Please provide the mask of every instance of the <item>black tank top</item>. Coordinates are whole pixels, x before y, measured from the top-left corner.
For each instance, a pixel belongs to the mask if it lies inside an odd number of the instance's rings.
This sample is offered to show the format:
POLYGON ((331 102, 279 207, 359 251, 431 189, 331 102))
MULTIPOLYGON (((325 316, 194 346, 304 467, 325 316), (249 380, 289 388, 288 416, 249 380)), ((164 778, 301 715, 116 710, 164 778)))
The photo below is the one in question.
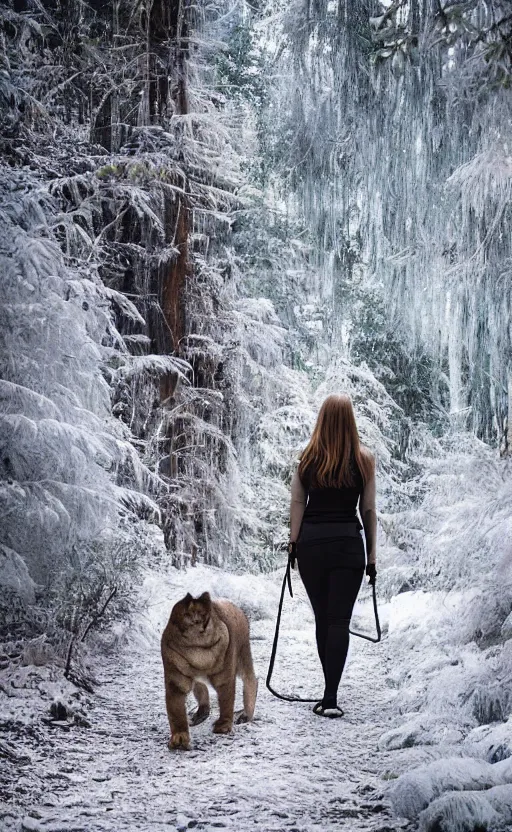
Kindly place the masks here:
POLYGON ((312 482, 312 470, 308 468, 301 482, 308 496, 307 504, 303 516, 303 522, 308 523, 339 522, 357 520, 357 505, 364 486, 363 478, 355 460, 352 460, 351 466, 353 471, 354 485, 336 488, 328 487, 315 487, 312 482))

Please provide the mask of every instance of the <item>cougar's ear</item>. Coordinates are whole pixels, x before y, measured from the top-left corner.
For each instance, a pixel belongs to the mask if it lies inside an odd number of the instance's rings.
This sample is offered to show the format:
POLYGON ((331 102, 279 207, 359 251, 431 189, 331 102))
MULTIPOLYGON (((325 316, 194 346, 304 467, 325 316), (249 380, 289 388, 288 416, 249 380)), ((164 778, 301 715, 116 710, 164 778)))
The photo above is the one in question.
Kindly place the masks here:
POLYGON ((208 607, 212 606, 211 605, 211 598, 210 594, 207 591, 203 593, 202 594, 197 600, 205 606, 208 607))
POLYGON ((188 605, 193 601, 193 596, 189 593, 188 592, 183 600, 184 603, 188 605))

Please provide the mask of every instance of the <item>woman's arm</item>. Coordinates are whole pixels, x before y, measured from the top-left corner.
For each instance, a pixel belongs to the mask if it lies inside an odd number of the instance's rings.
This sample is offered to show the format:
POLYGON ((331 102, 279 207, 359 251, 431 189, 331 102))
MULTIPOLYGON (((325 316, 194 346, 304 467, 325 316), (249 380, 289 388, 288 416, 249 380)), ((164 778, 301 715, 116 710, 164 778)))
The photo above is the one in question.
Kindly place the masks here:
POLYGON ((376 549, 377 527, 376 502, 375 458, 371 454, 372 466, 372 471, 370 476, 364 487, 362 494, 361 494, 359 507, 365 534, 368 563, 376 564, 376 549))
POLYGON ((296 469, 292 478, 291 485, 290 520, 290 542, 296 542, 299 532, 306 503, 306 494, 296 469))

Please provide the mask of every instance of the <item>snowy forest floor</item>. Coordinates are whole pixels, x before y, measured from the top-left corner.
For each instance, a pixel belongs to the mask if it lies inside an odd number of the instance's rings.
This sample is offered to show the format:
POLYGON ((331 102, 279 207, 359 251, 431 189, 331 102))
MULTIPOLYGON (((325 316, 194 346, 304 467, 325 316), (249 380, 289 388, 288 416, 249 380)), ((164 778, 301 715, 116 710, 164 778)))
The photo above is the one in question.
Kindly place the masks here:
MULTIPOLYGON (((2 721, 4 729, 3 798, 0 820, 2 830, 30 830, 34 832, 94 832, 102 830, 219 829, 284 831, 339 830, 385 832, 416 829, 416 825, 392 817, 386 794, 388 783, 412 766, 438 755, 421 747, 379 752, 377 739, 400 720, 392 706, 396 691, 387 674, 390 659, 386 639, 378 646, 353 638, 339 699, 346 716, 334 721, 313 716, 310 705, 284 703, 272 697, 264 683, 271 648, 282 570, 267 576, 236 576, 202 566, 183 572, 149 575, 144 584, 145 610, 128 631, 120 632, 108 658, 97 663, 95 694, 88 696, 87 719, 90 725, 49 725, 43 721, 54 698, 70 696, 68 682, 40 682, 37 690, 21 687, 2 697, 2 721), (222 738, 211 732, 216 708, 208 721, 192 730, 192 750, 169 752, 159 639, 173 603, 189 591, 197 595, 205 589, 239 603, 251 618, 252 650, 260 685, 254 723, 236 727, 231 735, 222 738)), ((279 690, 308 697, 321 694, 311 610, 297 576, 294 599, 286 598, 274 683, 279 690)), ((370 605, 363 603, 356 626, 371 628, 370 605)), ((237 706, 241 700, 240 681, 237 690, 237 706)), ((44 670, 32 667, 35 677, 44 670)))

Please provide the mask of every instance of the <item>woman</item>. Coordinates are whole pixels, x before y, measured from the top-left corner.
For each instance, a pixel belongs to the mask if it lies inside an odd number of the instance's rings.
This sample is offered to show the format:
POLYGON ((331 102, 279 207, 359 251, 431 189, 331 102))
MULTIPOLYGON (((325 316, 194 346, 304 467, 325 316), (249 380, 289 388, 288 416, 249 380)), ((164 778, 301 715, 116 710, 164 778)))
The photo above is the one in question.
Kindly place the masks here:
POLYGON ((350 619, 365 571, 365 549, 357 513, 358 503, 365 534, 367 557, 366 573, 371 583, 375 582, 376 568, 375 460, 370 451, 361 446, 351 400, 348 395, 329 395, 322 404, 310 441, 302 454, 291 485, 290 528, 289 550, 292 561, 296 557, 300 574, 315 615, 317 649, 324 673, 325 685, 323 699, 313 707, 314 714, 336 718, 344 714, 337 704, 337 692, 348 652, 350 619))

